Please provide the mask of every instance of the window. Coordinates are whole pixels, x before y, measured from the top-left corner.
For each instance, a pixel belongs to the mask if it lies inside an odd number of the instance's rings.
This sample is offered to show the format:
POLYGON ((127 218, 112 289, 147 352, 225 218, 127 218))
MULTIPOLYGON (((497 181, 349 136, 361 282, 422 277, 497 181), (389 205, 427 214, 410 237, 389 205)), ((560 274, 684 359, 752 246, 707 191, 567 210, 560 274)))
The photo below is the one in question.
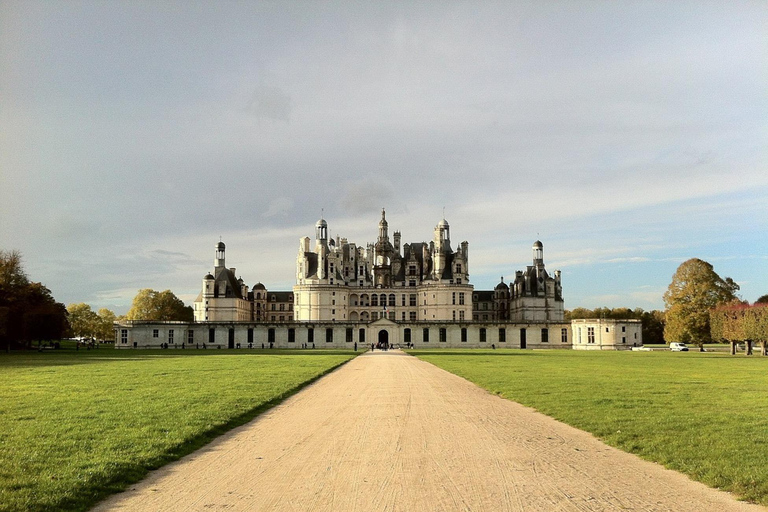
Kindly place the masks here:
POLYGON ((288 343, 295 343, 295 328, 289 328, 288 331, 288 343))
POLYGON ((253 343, 254 337, 254 330, 253 328, 249 328, 247 332, 247 341, 249 344, 249 345, 253 343))
POLYGON ((446 342, 447 340, 447 333, 446 328, 440 328, 439 331, 439 341, 442 342, 446 342))
POLYGON ((459 295, 459 305, 464 305, 465 303, 465 294, 462 292, 460 292, 459 295))
POLYGON ((423 328, 423 342, 429 342, 429 328, 423 328))
POLYGON ((280 304, 279 306, 279 310, 281 311, 285 311, 285 304, 280 304))
POLYGON ((456 292, 452 292, 452 305, 455 305, 456 303, 456 292))
POLYGON ((459 320, 462 321, 465 319, 465 312, 462 310, 460 310, 459 313, 459 320))
POLYGON ((271 304, 271 310, 274 311, 276 310, 276 306, 273 302, 273 304, 271 304))
POLYGON ((456 267, 456 272, 457 274, 461 274, 462 270, 462 268, 461 264, 457 264, 456 267))
POLYGON ((406 320, 406 312, 404 311, 402 312, 401 313, 401 320, 404 321, 406 320))
POLYGON ((307 336, 307 340, 309 344, 314 344, 314 329, 312 328, 308 328, 307 336))
POLYGON ((567 328, 562 328, 561 331, 561 342, 564 343, 568 343, 568 333, 567 328))
POLYGON ((605 330, 606 333, 610 332, 609 331, 609 327, 606 327, 605 330))
POLYGON ((390 294, 388 298, 388 305, 393 307, 396 306, 396 297, 394 294, 390 294))
POLYGON ((401 304, 402 306, 406 306, 406 296, 407 295, 403 294, 401 296, 401 304))
POLYGON ((371 320, 374 321, 378 320, 378 316, 379 316, 378 312, 375 312, 375 311, 371 313, 371 320))
POLYGON ((622 337, 622 342, 623 344, 626 343, 626 337, 622 337))
POLYGON ((270 344, 274 344, 275 342, 275 330, 274 328, 270 328, 268 331, 268 341, 270 344))
POLYGON ((417 306, 417 295, 415 294, 410 294, 409 297, 409 306, 417 306))
POLYGON ((326 328, 326 343, 332 343, 333 341, 333 329, 331 328, 326 328))
POLYGON ((159 331, 158 329, 154 329, 153 332, 153 338, 158 338, 159 336, 159 331))
POLYGON ((372 294, 371 297, 370 305, 373 306, 378 306, 378 295, 374 294, 372 294))
POLYGON ((406 328, 405 330, 404 328, 404 342, 406 343, 410 343, 411 341, 411 330, 410 328, 406 328))
POLYGON ((284 315, 280 315, 279 317, 279 321, 282 322, 286 321, 285 320, 285 316, 284 315))
POLYGON ((542 328, 541 331, 541 342, 543 343, 547 343, 549 342, 548 335, 548 329, 546 328, 542 328))
POLYGON ((352 343, 353 341, 353 329, 351 328, 347 328, 346 331, 346 342, 348 343, 352 343))
POLYGON ((595 331, 594 327, 588 327, 587 329, 587 333, 588 343, 595 343, 595 331))
POLYGON ((461 331, 461 342, 467 342, 467 328, 462 328, 461 331))
POLYGON ((365 338, 366 340, 365 333, 365 329, 361 329, 363 328, 359 329, 359 341, 361 344, 365 343, 365 338))
POLYGON ((626 326, 622 326, 622 332, 626 332, 626 326))
POLYGON ((409 286, 411 287, 415 287, 416 285, 416 280, 409 280, 409 286))
POLYGON ((168 332, 168 342, 169 344, 173 344, 174 342, 174 330, 172 329, 171 328, 168 332))
POLYGON ((506 329, 504 328, 499 328, 499 336, 498 334, 499 342, 501 343, 506 342, 506 329))
MULTIPOLYGON (((121 332, 121 343, 126 344, 128 343, 128 330, 126 329, 122 329, 121 332)), ((190 338, 192 334, 192 331, 188 331, 190 332, 190 338)))
POLYGON ((485 328, 481 328, 479 334, 480 339, 478 340, 481 342, 486 342, 486 330, 485 328))
POLYGON ((452 312, 452 320, 455 321, 456 321, 456 312, 454 309, 452 312))
POLYGON ((417 316, 415 311, 410 311, 409 314, 409 320, 412 321, 416 321, 416 316, 417 316))
POLYGON ((209 331, 209 344, 213 344, 215 341, 215 328, 210 328, 209 331))

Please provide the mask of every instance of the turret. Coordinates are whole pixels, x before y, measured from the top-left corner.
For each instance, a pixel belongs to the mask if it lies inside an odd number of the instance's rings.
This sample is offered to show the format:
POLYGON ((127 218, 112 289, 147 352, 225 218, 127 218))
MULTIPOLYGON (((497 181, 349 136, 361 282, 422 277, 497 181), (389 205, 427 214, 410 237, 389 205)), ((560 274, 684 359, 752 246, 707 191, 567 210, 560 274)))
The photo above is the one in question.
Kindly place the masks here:
POLYGON ((544 266, 543 255, 543 246, 542 242, 537 240, 533 245, 532 249, 533 253, 533 266, 544 266))
POLYGON ((220 241, 216 246, 214 265, 215 268, 224 267, 225 265, 225 244, 220 241))
POLYGON ((206 299, 214 297, 214 276, 209 273, 203 278, 202 287, 202 294, 204 299, 206 299))
POLYGON ((400 231, 395 231, 393 235, 394 248, 395 252, 399 255, 400 253, 401 235, 400 231))

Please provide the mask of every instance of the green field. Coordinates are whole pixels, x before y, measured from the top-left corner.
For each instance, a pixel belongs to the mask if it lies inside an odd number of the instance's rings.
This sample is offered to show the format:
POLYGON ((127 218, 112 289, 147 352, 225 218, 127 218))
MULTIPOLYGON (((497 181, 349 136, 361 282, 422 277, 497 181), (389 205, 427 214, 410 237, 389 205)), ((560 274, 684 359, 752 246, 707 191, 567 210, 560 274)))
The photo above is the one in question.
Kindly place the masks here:
POLYGON ((738 356, 710 353, 544 351, 464 351, 409 351, 413 355, 469 380, 492 392, 516 401, 578 428, 592 433, 609 444, 688 475, 710 486, 730 491, 747 500, 768 506, 768 358, 738 356))
POLYGON ((153 469, 203 446, 216 436, 251 419, 310 381, 353 357, 352 351, 314 351, 118 351, 103 347, 97 350, 34 352, 0 356, 0 511, 85 510, 107 495, 121 490, 153 469))

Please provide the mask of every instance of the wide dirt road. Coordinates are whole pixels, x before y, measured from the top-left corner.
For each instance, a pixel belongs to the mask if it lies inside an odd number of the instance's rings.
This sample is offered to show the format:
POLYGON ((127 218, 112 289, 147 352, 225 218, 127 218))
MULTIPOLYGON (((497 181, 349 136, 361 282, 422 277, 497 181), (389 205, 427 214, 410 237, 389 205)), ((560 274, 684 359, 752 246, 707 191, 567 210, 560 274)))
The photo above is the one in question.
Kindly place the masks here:
POLYGON ((766 510, 739 502, 726 493, 712 490, 681 475, 609 447, 589 435, 515 403, 496 397, 460 378, 401 352, 364 354, 248 424, 238 428, 178 462, 154 472, 138 486, 99 505, 96 510, 186 511, 190 510, 383 511, 583 511, 617 510, 694 512, 766 510))

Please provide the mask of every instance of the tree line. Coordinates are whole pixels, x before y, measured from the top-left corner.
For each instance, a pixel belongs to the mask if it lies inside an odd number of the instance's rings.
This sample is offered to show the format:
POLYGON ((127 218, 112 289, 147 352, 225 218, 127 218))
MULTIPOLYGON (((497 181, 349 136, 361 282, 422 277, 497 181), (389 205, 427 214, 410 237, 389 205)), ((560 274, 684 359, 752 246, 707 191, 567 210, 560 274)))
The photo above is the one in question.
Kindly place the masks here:
POLYGON ((100 340, 114 340, 114 322, 125 320, 172 321, 193 321, 193 310, 169 290, 157 291, 150 289, 141 289, 133 299, 131 308, 125 316, 118 316, 106 307, 94 312, 87 303, 74 303, 67 306, 55 300, 50 290, 41 283, 31 281, 24 269, 20 252, 0 250, 0 344, 7 352, 12 348, 31 348, 33 341, 56 341, 70 336, 100 340))

